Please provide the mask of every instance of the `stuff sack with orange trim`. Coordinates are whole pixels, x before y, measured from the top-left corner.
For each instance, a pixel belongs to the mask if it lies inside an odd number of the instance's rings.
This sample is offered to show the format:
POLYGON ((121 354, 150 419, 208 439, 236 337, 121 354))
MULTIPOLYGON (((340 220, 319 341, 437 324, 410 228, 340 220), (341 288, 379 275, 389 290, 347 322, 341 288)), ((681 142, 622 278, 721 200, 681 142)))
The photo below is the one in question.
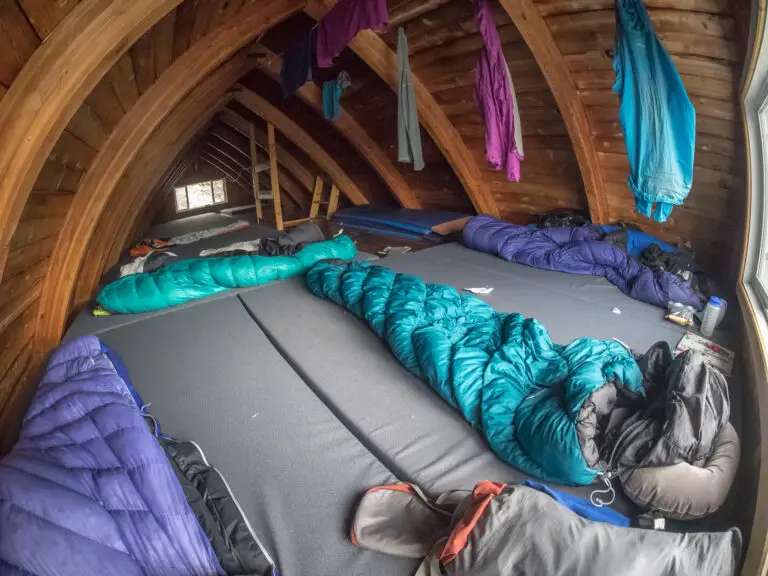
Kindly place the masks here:
POLYGON ((655 575, 696 576, 714 574, 725 576, 736 574, 742 542, 740 532, 735 528, 722 532, 680 534, 623 526, 605 510, 598 521, 590 519, 589 501, 582 501, 584 506, 574 505, 570 495, 561 495, 540 485, 512 486, 485 481, 479 483, 472 492, 464 491, 447 492, 435 498, 426 496, 419 488, 409 484, 382 486, 369 490, 360 502, 353 521, 351 540, 358 547, 398 556, 424 559, 416 576, 505 576, 522 575, 573 576, 644 576, 655 575))

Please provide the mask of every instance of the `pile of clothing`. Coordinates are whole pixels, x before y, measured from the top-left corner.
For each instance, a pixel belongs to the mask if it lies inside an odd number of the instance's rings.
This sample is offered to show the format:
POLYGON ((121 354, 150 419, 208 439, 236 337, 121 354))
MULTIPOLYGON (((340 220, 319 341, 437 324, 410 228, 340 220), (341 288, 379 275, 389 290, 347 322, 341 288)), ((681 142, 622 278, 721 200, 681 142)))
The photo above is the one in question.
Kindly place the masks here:
POLYGON ((463 235, 464 244, 471 249, 495 255, 507 261, 549 270, 584 275, 602 276, 632 298, 664 308, 672 301, 700 310, 704 308, 712 290, 711 283, 697 266, 692 256, 639 231, 627 227, 586 225, 577 227, 543 228, 521 226, 501 221, 486 215, 473 217, 466 225, 463 235))

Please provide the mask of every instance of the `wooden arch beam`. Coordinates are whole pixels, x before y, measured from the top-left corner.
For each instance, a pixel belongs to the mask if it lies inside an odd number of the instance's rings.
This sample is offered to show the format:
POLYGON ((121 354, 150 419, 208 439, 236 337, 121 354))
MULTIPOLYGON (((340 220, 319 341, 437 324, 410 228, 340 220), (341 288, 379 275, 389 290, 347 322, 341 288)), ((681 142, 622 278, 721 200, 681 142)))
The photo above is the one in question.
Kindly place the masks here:
MULTIPOLYGON (((474 157, 457 130, 425 85, 416 74, 411 74, 417 103, 420 121, 431 136, 463 185, 468 196, 478 213, 484 213, 499 217, 500 211, 493 198, 490 188, 482 174, 474 157)), ((384 81, 394 90, 398 89, 398 67, 396 54, 374 31, 362 31, 350 42, 349 47, 384 81)), ((308 0, 305 12, 316 20, 320 20, 335 3, 335 0, 308 0)))
MULTIPOLYGON (((192 89, 253 38, 296 12, 303 4, 302 0, 273 0, 259 9, 254 9, 218 27, 189 49, 167 69, 120 122, 94 160, 80 186, 61 229, 45 281, 40 301, 36 338, 37 349, 42 352, 57 344, 64 330, 68 310, 78 273, 84 260, 88 241, 120 177, 156 128, 192 89)), ((254 63, 241 54, 215 71, 217 81, 230 86, 249 70, 254 63)))
POLYGON ((319 166, 326 171, 342 193, 355 205, 367 204, 368 200, 362 192, 336 161, 305 131, 285 114, 259 95, 243 86, 239 86, 234 98, 244 106, 266 121, 273 124, 275 128, 300 148, 319 166))
MULTIPOLYGON (((313 190, 316 175, 314 175, 306 168, 305 164, 300 161, 287 150, 278 144, 277 149, 278 163, 284 167, 302 186, 310 194, 313 190)), ((245 138, 249 138, 249 131, 248 122, 233 111, 229 110, 224 110, 219 118, 224 126, 231 129, 240 134, 245 138)), ((256 128, 255 135, 256 139, 256 143, 263 151, 268 152, 268 139, 266 133, 256 128)), ((214 128, 213 132, 214 136, 225 139, 225 135, 221 134, 220 130, 214 128)))
POLYGON ((501 4, 520 33, 534 57, 553 95, 569 134, 582 176, 591 218, 594 223, 605 223, 608 218, 608 211, 605 188, 598 156, 585 108, 581 100, 574 81, 563 56, 556 44, 549 28, 533 0, 500 0, 501 4))
MULTIPOLYGON (((406 208, 418 209, 423 208, 415 194, 403 177, 398 169, 390 160, 381 148, 362 126, 347 112, 342 107, 339 118, 331 122, 335 130, 340 134, 356 149, 362 154, 384 182, 401 205, 406 208)), ((282 58, 262 45, 258 45, 256 54, 260 57, 259 68, 268 76, 279 83, 282 64, 282 58)), ((309 82, 297 90, 295 94, 319 115, 323 115, 323 92, 316 84, 309 82)))
POLYGON ((11 240, 36 178, 58 139, 84 99, 127 49, 167 13, 179 4, 182 0, 132 0, 128 2, 117 2, 113 0, 86 0, 78 4, 58 25, 27 62, 0 102, 0 242, 0 276, 4 269, 11 240))

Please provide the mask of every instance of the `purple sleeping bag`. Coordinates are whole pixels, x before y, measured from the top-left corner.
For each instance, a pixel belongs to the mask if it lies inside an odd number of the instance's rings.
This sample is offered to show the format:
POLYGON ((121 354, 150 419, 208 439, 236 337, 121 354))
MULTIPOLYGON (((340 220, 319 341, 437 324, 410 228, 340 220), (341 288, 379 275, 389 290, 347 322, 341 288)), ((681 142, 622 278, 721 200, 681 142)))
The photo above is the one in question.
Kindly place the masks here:
POLYGON ((557 228, 535 229, 503 222, 489 216, 482 215, 472 218, 464 228, 463 239, 466 246, 475 250, 495 255, 505 260, 542 269, 584 275, 602 276, 632 298, 664 308, 671 301, 689 305, 700 311, 704 303, 687 282, 668 272, 652 270, 627 254, 626 250, 599 240, 601 232, 592 227, 557 228))
POLYGON ((225 574, 188 504, 171 467, 155 436, 150 432, 128 388, 97 338, 89 335, 62 346, 53 355, 23 423, 18 443, 0 463, 0 574, 52 576, 155 575, 161 576, 225 574))

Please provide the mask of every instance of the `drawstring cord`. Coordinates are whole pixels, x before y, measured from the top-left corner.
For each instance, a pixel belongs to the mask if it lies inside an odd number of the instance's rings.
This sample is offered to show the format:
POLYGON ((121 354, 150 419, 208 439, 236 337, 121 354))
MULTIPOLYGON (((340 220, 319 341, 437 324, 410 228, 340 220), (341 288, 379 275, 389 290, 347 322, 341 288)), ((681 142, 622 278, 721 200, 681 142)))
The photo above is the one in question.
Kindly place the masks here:
POLYGON ((590 502, 596 507, 601 507, 610 506, 615 500, 616 494, 611 482, 613 475, 613 471, 607 471, 609 472, 599 474, 600 479, 602 480, 606 488, 602 490, 594 490, 590 495, 590 502), (610 500, 603 500, 600 496, 610 494, 610 500))

